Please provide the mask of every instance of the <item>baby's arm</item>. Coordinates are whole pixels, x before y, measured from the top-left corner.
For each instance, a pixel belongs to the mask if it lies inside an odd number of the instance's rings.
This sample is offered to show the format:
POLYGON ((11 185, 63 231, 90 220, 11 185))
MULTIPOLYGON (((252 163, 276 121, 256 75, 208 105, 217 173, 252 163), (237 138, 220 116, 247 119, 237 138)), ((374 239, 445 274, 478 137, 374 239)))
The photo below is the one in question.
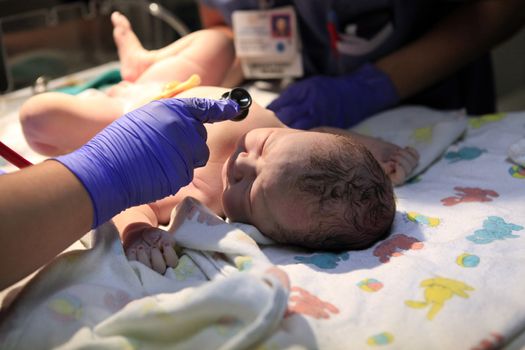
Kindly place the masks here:
POLYGON ((158 227, 158 202, 152 204, 133 207, 119 214, 112 219, 120 233, 124 249, 129 260, 136 260, 162 274, 164 273, 167 267, 174 267, 178 264, 178 259, 174 249, 174 240, 171 234, 159 228, 158 227))
POLYGON ((403 148, 394 144, 382 140, 378 138, 371 137, 347 130, 329 127, 318 127, 315 131, 332 133, 351 137, 354 140, 364 145, 372 154, 379 163, 387 175, 395 186, 402 185, 408 178, 417 165, 419 160, 419 154, 414 148, 410 147, 403 148))

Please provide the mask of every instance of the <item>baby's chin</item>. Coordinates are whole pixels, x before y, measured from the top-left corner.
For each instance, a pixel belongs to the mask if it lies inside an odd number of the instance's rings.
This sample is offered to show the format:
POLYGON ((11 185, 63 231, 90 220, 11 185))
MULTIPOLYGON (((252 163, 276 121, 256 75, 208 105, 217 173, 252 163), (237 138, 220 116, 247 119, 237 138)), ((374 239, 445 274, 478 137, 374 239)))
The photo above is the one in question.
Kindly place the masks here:
POLYGON ((223 165, 222 169, 221 170, 222 190, 221 197, 221 203, 223 214, 224 216, 229 217, 228 208, 227 210, 227 205, 225 205, 225 192, 226 192, 228 188, 227 173, 227 169, 228 159, 223 165))
POLYGON ((227 176, 227 168, 229 160, 229 157, 224 163, 221 170, 221 176, 223 192, 225 191, 228 185, 227 176))

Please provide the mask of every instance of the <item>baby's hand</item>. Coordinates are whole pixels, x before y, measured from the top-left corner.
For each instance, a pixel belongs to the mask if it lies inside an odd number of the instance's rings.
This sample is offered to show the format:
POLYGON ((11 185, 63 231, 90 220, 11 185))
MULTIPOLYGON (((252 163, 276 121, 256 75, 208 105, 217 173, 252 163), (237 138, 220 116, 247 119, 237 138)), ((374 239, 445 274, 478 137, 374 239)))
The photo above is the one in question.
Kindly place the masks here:
POLYGON ((389 159, 380 163, 389 178, 391 179, 393 185, 396 186, 401 185, 406 182, 408 177, 416 167, 419 161, 419 156, 418 151, 411 147, 407 147, 403 148, 400 148, 395 152, 390 155, 389 159))
POLYGON ((135 260, 140 262, 163 275, 167 267, 176 267, 178 262, 178 258, 174 248, 174 240, 171 234, 161 229, 153 227, 144 227, 127 234, 123 242, 124 249, 127 257, 130 261, 135 260))

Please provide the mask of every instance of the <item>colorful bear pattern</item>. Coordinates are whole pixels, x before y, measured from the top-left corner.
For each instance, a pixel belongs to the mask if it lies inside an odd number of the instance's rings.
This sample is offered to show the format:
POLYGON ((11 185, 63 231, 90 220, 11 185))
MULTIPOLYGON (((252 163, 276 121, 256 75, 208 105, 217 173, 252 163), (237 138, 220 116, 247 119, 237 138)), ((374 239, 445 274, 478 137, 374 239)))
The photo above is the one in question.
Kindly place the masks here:
MULTIPOLYGON (((457 185, 453 187, 449 196, 442 198, 429 198, 429 201, 450 209, 451 216, 460 215, 461 209, 454 208, 475 203, 487 205, 485 217, 480 221, 479 226, 463 236, 463 240, 474 244, 469 251, 458 249, 449 262, 465 272, 457 271, 456 275, 439 276, 439 266, 436 266, 435 275, 429 270, 427 278, 422 278, 419 283, 419 290, 412 288, 407 290, 407 298, 400 302, 424 322, 446 321, 449 315, 445 312, 458 313, 460 308, 468 305, 470 300, 478 293, 482 293, 480 287, 470 283, 468 273, 475 273, 483 264, 484 254, 473 251, 476 246, 495 244, 508 244, 523 237, 524 229, 523 222, 516 223, 500 214, 491 216, 490 209, 493 202, 496 207, 507 198, 498 189, 497 182, 491 182, 495 188, 457 185)), ((434 234, 439 234, 439 228, 445 223, 443 217, 420 212, 418 207, 416 211, 407 211, 401 216, 405 224, 412 224, 415 232, 421 231, 427 238, 421 239, 408 232, 393 232, 390 237, 377 243, 372 249, 360 254, 375 256, 380 264, 394 264, 398 260, 401 264, 404 255, 419 256, 425 259, 426 241, 434 234)), ((290 303, 288 317, 298 314, 321 321, 327 321, 346 314, 335 312, 344 308, 344 303, 331 302, 320 295, 295 285, 290 303)), ((313 266, 329 274, 336 269, 340 270, 352 265, 353 260, 359 267, 358 254, 351 251, 342 253, 317 253, 293 256, 296 263, 313 266)), ((476 162, 490 152, 486 148, 473 145, 465 145, 446 152, 443 157, 443 163, 453 167, 457 163, 476 162)), ((361 291, 363 299, 384 293, 394 283, 399 286, 400 281, 375 277, 373 268, 369 276, 356 281, 355 286, 361 291)), ((378 332, 370 334, 360 345, 354 342, 356 348, 387 346, 403 342, 389 329, 378 329, 378 332)), ((471 345, 471 349, 479 350, 500 348, 505 338, 498 332, 494 331, 479 337, 478 342, 471 345)), ((480 129, 500 120, 506 116, 498 114, 481 117, 470 121, 471 129, 480 129)), ((507 174, 500 172, 502 178, 509 175, 516 179, 525 179, 525 169, 518 165, 512 165, 507 174)), ((424 140, 429 130, 422 130, 417 136, 424 140)), ((423 173, 413 185, 426 181, 423 173)), ((467 248, 469 243, 464 243, 467 248)))
MULTIPOLYGON (((364 316, 367 312, 367 301, 374 302, 382 298, 388 298, 392 290, 403 293, 403 297, 389 298, 388 309, 401 310, 427 328, 439 322, 446 323, 449 318, 464 311, 473 312, 468 307, 483 291, 484 286, 474 282, 476 276, 493 256, 487 254, 488 249, 497 246, 511 246, 523 240, 525 219, 519 222, 515 216, 508 219, 498 207, 510 194, 492 181, 491 186, 454 184, 444 190, 446 194, 427 193, 425 199, 430 205, 424 208, 408 201, 401 215, 402 231, 395 228, 390 236, 364 251, 320 252, 292 251, 289 261, 277 262, 282 269, 302 269, 296 273, 289 272, 291 284, 286 314, 283 323, 291 324, 296 319, 302 325, 316 326, 329 328, 364 316), (433 238, 440 239, 451 219, 461 217, 463 211, 474 204, 483 208, 483 213, 476 225, 448 246, 447 261, 432 265, 413 283, 404 283, 412 277, 397 272, 408 261, 416 265, 427 260, 427 249, 432 249, 433 238), (337 283, 324 284, 324 276, 339 278, 337 283), (344 300, 333 296, 344 291, 348 293, 344 300), (310 281, 300 283, 303 271, 310 281), (438 214, 431 211, 432 206, 440 209, 438 214)), ((392 329, 394 325, 381 321, 381 317, 377 317, 378 322, 370 322, 360 338, 348 340, 349 348, 404 348, 404 338, 392 329)), ((64 325, 84 322, 87 317, 86 307, 81 297, 71 292, 55 295, 45 306, 50 319, 64 325)), ((452 149, 443 156, 442 164, 452 169, 464 164, 471 165, 488 157, 489 150, 475 144, 452 149)), ((107 290, 100 298, 100 306, 112 314, 125 307, 132 299, 124 290, 107 290)), ((501 347, 505 339, 500 329, 490 329, 469 347, 476 350, 496 349, 501 347)), ((255 268, 256 260, 248 255, 239 255, 231 259, 224 254, 216 252, 212 257, 218 261, 231 262, 239 272, 245 273, 255 268)), ((199 268, 184 255, 173 273, 177 281, 185 281, 199 268)), ((216 320, 214 331, 218 334, 225 334, 241 326, 238 319, 232 316, 222 316, 216 320)), ((525 169, 513 164, 510 172, 508 163, 500 177, 522 184, 520 176, 525 177, 525 169)), ((191 210, 187 217, 196 216, 198 222, 211 226, 223 225, 225 221, 191 210)), ((481 129, 505 117, 501 115, 493 115, 470 122, 471 128, 481 129)), ((425 173, 414 183, 406 188, 412 188, 425 183, 425 173)), ((431 131, 422 129, 416 136, 421 140, 425 139, 431 131)), ((260 349, 272 348, 271 343, 261 344, 260 349)), ((376 307, 375 312, 380 314, 382 310, 376 307)))

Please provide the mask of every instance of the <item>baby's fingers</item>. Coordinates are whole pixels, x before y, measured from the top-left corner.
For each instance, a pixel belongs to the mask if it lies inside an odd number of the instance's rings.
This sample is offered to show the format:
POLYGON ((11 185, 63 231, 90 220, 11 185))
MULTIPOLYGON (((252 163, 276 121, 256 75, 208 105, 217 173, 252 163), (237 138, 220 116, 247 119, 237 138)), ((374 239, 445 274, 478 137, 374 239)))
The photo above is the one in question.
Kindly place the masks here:
POLYGON ((139 246, 137 250, 137 260, 148 267, 152 268, 150 261, 150 259, 144 247, 140 246, 139 246))
POLYGON ((419 156, 417 152, 413 149, 407 147, 396 154, 394 157, 395 162, 399 164, 403 169, 407 176, 415 169, 417 165, 419 160, 419 156))
POLYGON ((414 164, 411 160, 411 159, 407 158, 405 154, 398 154, 394 156, 394 160, 396 164, 396 172, 402 170, 404 177, 408 176, 410 173, 414 168, 414 164))
POLYGON ((420 157, 419 153, 415 148, 408 146, 403 149, 403 150, 407 155, 407 156, 412 158, 416 163, 418 162, 420 157))
POLYGON ((132 248, 133 249, 127 249, 126 251, 126 255, 129 261, 136 261, 137 259, 137 254, 136 249, 132 248))
POLYGON ((388 174, 391 181, 394 186, 402 185, 406 180, 407 174, 407 173, 403 167, 397 162, 395 162, 394 165, 394 171, 393 171, 389 174, 388 174))
POLYGON ((152 268, 156 271, 161 274, 165 274, 164 273, 166 269, 166 263, 163 256, 158 248, 152 248, 151 251, 151 258, 152 268))
POLYGON ((176 253, 172 245, 170 244, 166 244, 164 245, 163 246, 163 254, 166 265, 173 268, 177 266, 178 262, 178 258, 176 253))

